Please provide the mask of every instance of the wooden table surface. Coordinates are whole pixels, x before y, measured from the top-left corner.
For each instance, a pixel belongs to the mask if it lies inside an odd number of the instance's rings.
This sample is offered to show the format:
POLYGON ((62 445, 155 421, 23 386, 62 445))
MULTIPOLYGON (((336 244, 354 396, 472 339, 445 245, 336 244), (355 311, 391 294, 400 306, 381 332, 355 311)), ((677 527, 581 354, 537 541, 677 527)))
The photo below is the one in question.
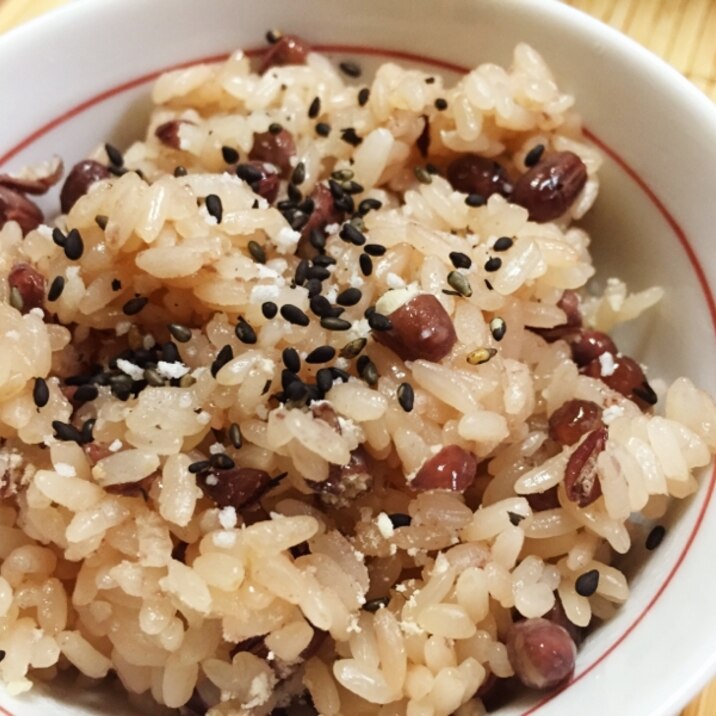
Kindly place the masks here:
MULTIPOLYGON (((590 14, 624 32, 665 59, 685 75, 712 99, 716 100, 716 0, 563 0, 569 4, 590 14)), ((0 0, 0 32, 65 4, 69 0, 0 0)), ((716 716, 716 679, 682 712, 681 716, 716 716)))

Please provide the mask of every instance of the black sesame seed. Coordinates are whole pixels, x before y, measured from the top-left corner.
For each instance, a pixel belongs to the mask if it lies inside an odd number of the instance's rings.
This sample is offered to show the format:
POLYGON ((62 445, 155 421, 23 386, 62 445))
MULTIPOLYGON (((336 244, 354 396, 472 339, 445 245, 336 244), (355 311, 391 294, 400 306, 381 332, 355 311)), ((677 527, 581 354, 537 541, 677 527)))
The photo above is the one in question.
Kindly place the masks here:
POLYGON ((269 124, 268 129, 269 133, 270 133, 275 135, 280 133, 283 129, 282 125, 281 124, 276 122, 271 122, 273 123, 269 124))
POLYGON ((73 442, 82 443, 82 435, 80 431, 71 424, 56 420, 52 422, 52 427, 55 433, 55 437, 59 440, 73 442))
POLYGON ((96 399, 99 393, 97 386, 91 384, 87 384, 78 387, 73 396, 73 400, 81 403, 90 402, 96 399))
POLYGON ((346 289, 339 294, 336 299, 336 303, 343 306, 352 306, 357 304, 362 299, 362 292, 357 288, 352 287, 346 289))
POLYGON ((252 327, 243 317, 239 317, 235 330, 235 335, 242 343, 251 345, 257 343, 257 336, 255 331, 252 327))
POLYGON ((305 285, 309 299, 315 297, 313 296, 319 295, 322 289, 322 284, 320 279, 316 278, 310 278, 305 285))
POLYGON ((494 317, 490 322, 490 330, 493 338, 497 341, 501 341, 504 336, 506 332, 507 328, 505 321, 500 317, 494 317))
POLYGON ((358 209, 359 213, 364 216, 371 210, 379 210, 382 206, 382 202, 376 199, 368 197, 370 198, 363 199, 359 204, 358 209))
POLYGON ((128 170, 124 168, 115 166, 110 164, 111 165, 107 167, 109 172, 114 176, 119 177, 123 176, 124 174, 128 173, 128 170))
POLYGON ((357 99, 358 103, 361 107, 366 105, 369 99, 370 95, 370 90, 368 87, 364 87, 358 92, 357 99))
POLYGON ((227 344, 221 348, 211 366, 211 374, 214 378, 225 364, 233 359, 234 355, 231 345, 227 344))
POLYGON ((179 353, 178 347, 172 341, 168 341, 161 346, 161 356, 163 361, 169 363, 181 362, 181 357, 179 353))
POLYGON ((333 315, 333 308, 327 298, 321 295, 312 296, 309 302, 310 310, 316 315, 320 317, 327 317, 333 315))
POLYGON ((493 250, 499 252, 505 251, 512 247, 514 242, 512 238, 506 236, 498 237, 493 246, 493 250))
POLYGON ((340 353, 340 357, 350 359, 354 358, 360 354, 367 344, 367 338, 358 338, 351 341, 341 348, 340 353))
POLYGON ((211 455, 210 459, 210 463, 212 467, 216 469, 223 470, 233 469, 235 466, 235 462, 230 456, 225 453, 217 453, 211 455))
POLYGON ((386 253, 387 249, 385 246, 378 244, 366 244, 363 248, 364 251, 371 256, 376 257, 382 256, 386 253))
POLYGON ((192 339, 192 333, 190 329, 180 324, 169 324, 168 327, 169 332, 173 338, 181 343, 185 343, 192 339))
POLYGON ((57 300, 61 295, 64 289, 65 283, 65 279, 62 275, 57 275, 53 280, 48 291, 48 301, 52 302, 57 300))
POLYGON ((277 315, 278 311, 278 307, 275 303, 270 301, 267 301, 261 304, 261 310, 264 317, 268 319, 273 319, 277 315))
POLYGON ((479 207, 485 205, 486 201, 485 197, 476 193, 472 193, 468 194, 465 200, 465 204, 471 207, 479 207))
POLYGON ((352 214, 355 209, 353 198, 349 194, 345 194, 339 199, 335 199, 334 204, 335 208, 348 214, 352 214))
POLYGON ((307 270, 307 275, 308 279, 315 279, 319 281, 323 281, 329 278, 331 274, 329 270, 325 267, 321 266, 312 266, 307 270))
POLYGON ((344 61, 339 64, 340 70, 349 77, 356 78, 360 77, 362 71, 359 65, 354 62, 350 61, 344 61))
POLYGON ((540 143, 534 146, 526 155, 524 161, 525 166, 532 167, 536 165, 540 160, 543 154, 545 149, 544 145, 540 143))
POLYGON ((84 445, 93 441, 93 430, 96 423, 96 418, 92 418, 85 421, 82 427, 81 434, 81 441, 84 445))
POLYGON ((183 166, 180 165, 176 167, 175 168, 173 172, 174 177, 179 178, 187 175, 187 169, 183 166))
POLYGON ((307 355, 305 359, 306 363, 315 364, 325 363, 331 360, 335 357, 336 351, 332 346, 325 345, 316 348, 307 355))
POLYGON ((352 324, 347 320, 332 316, 321 317, 320 324, 322 327, 328 330, 341 331, 349 330, 352 324))
POLYGON ((412 519, 410 515, 403 513, 392 513, 388 515, 394 528, 406 527, 411 525, 412 519))
POLYGON ((109 143, 105 143, 105 150, 111 164, 117 167, 122 167, 124 164, 124 158, 121 152, 115 147, 109 143))
POLYGON ((5 650, 0 650, 0 661, 1 663, 4 659, 6 655, 6 654, 5 650))
POLYGON ((361 355, 356 362, 356 368, 358 373, 369 385, 374 386, 377 384, 379 376, 376 366, 367 355, 361 355))
POLYGON ((96 224, 100 229, 105 230, 107 226, 109 219, 106 215, 96 215, 94 220, 96 224))
POLYGON ((356 131, 353 127, 349 127, 341 130, 341 140, 355 147, 359 146, 362 143, 363 139, 357 135, 356 131))
POLYGON ((221 150, 222 156, 224 160, 227 164, 236 164, 239 160, 239 152, 235 148, 228 146, 222 146, 221 150))
POLYGON ((321 266, 326 267, 337 264, 336 259, 328 255, 317 255, 312 259, 314 266, 321 266))
POLYGON ((364 603, 361 608, 365 611, 370 613, 374 613, 385 607, 390 603, 390 599, 389 595, 384 597, 380 597, 369 600, 364 603))
POLYGON ((281 316, 290 323, 304 327, 309 325, 310 321, 309 317, 299 308, 292 304, 286 304, 280 307, 281 316))
POLYGON ((404 382, 398 386, 397 393, 398 402, 405 412, 412 412, 414 405, 414 390, 410 383, 404 382))
POLYGON ((122 310, 124 314, 129 316, 138 314, 146 305, 148 302, 148 297, 136 296, 124 303, 122 310))
POLYGON ((435 82, 435 77, 431 76, 428 77, 423 81, 427 84, 434 84, 435 82))
POLYGON ((508 510, 507 514, 510 522, 513 526, 518 526, 525 518, 525 516, 508 510))
POLYGON ((469 281, 465 275, 456 270, 449 272, 447 279, 449 285, 463 297, 470 297, 472 294, 472 290, 469 281))
POLYGON ((649 405, 655 405, 658 401, 658 396, 648 382, 644 381, 641 386, 633 389, 633 393, 649 405))
POLYGON ((116 278, 114 279, 113 279, 111 283, 111 287, 113 291, 117 291, 121 290, 122 286, 122 281, 116 278))
POLYGON ((331 368, 323 368, 318 370, 316 377, 316 383, 318 388, 325 394, 332 388, 334 378, 331 368))
POLYGON ((322 137, 328 137, 331 131, 331 127, 328 123, 320 122, 315 125, 315 130, 318 135, 322 137))
POLYGON ((651 551, 657 548, 661 543, 665 535, 666 531, 665 527, 661 525, 655 525, 649 533, 646 539, 645 545, 647 550, 651 551))
POLYGON ((242 435, 240 427, 237 423, 232 423, 229 428, 228 432, 228 436, 230 441, 234 448, 238 449, 242 447, 243 441, 242 435))
POLYGON ((593 569, 584 573, 577 578, 575 582, 575 590, 580 596, 585 597, 591 596, 596 592, 599 582, 600 574, 597 569, 593 569))
POLYGON ((160 387, 165 385, 165 379, 156 369, 152 368, 146 368, 144 371, 143 377, 149 386, 160 387))
POLYGON ((488 279, 484 279, 484 283, 487 289, 490 290, 494 290, 493 287, 493 286, 489 280, 488 279))
POLYGON ((305 165, 303 162, 299 162, 293 170, 291 176, 290 182, 295 185, 300 185, 305 181, 306 175, 305 165))
POLYGON ((193 474, 196 474, 204 471, 210 468, 211 464, 209 460, 201 460, 190 464, 188 467, 188 471, 193 474))
POLYGON ((420 183, 424 184, 428 184, 432 183, 432 176, 427 170, 427 169, 421 166, 416 166, 414 169, 414 174, 416 178, 420 183))
POLYGON ((274 44, 278 42, 283 36, 282 32, 276 29, 272 29, 266 32, 265 37, 266 41, 270 44, 274 44))
POLYGON ((367 253, 362 253, 359 258, 359 265, 363 275, 368 276, 372 275, 373 267, 373 263, 371 258, 367 253))
POLYGON ((357 246, 363 246, 366 242, 366 236, 351 223, 344 223, 339 233, 340 239, 357 246))
POLYGON ((288 369, 283 369, 281 372, 281 388, 285 391, 288 386, 295 381, 301 381, 297 374, 293 371, 288 369))
POLYGON ((447 109, 448 105, 448 103, 446 99, 440 97, 435 100, 434 104, 435 108, 439 110, 439 111, 443 111, 447 109))
POLYGON ((283 348, 282 355, 282 359, 284 364, 288 370, 295 374, 299 373, 301 366, 301 360, 297 350, 291 347, 283 348))
POLYGON ((295 184, 291 182, 287 187, 287 195, 290 201, 294 203, 294 208, 302 201, 303 197, 302 193, 295 184))
POLYGON ((249 241, 247 246, 249 253, 256 263, 265 264, 267 259, 266 255, 265 250, 262 246, 252 239, 251 241, 249 241))
POLYGON ((449 257, 452 263, 455 268, 469 269, 472 265, 472 261, 466 254, 459 252, 450 252, 449 257))
POLYGON ((352 180, 342 182, 342 187, 345 193, 350 195, 359 194, 366 190, 365 189, 364 186, 357 182, 352 180))
POLYGON ((208 194, 205 199, 205 205, 209 214, 216 219, 217 223, 221 223, 223 214, 223 208, 221 200, 219 196, 215 194, 208 194))
POLYGON ((374 311, 367 318, 370 329, 377 331, 386 331, 392 329, 392 323, 388 317, 384 315, 374 311))
POLYGON ((322 251, 325 249, 326 241, 326 237, 322 230, 316 228, 309 231, 309 242, 313 248, 314 248, 318 251, 322 251))
POLYGON ((319 116, 321 108, 321 102, 320 97, 316 96, 312 101, 309 107, 308 112, 308 118, 314 119, 319 116))
POLYGON ((309 264, 307 259, 301 259, 298 264, 294 276, 294 281, 296 285, 301 286, 305 283, 308 277, 309 264))
POLYGON ((69 260, 78 260, 82 255, 84 251, 84 244, 81 236, 78 230, 75 228, 70 231, 65 238, 64 249, 64 253, 69 260))
POLYGON ((292 401, 297 402, 306 398, 308 391, 307 387, 301 380, 295 380, 289 385, 287 387, 284 392, 286 399, 292 401))
POLYGON ((498 257, 491 257, 484 265, 484 269, 489 272, 494 272, 500 269, 502 265, 502 260, 498 257))
POLYGON ((57 246, 64 247, 65 241, 66 241, 66 237, 62 231, 58 228, 54 228, 52 232, 52 237, 53 241, 57 246))
POLYGON ((236 176, 247 183, 252 184, 261 180, 263 175, 260 169, 250 164, 239 164, 236 168, 236 176))
POLYGON ((350 374, 346 371, 335 366, 332 366, 330 369, 333 375, 334 379, 340 379, 343 383, 348 382, 350 378, 350 374))
POLYGON ((44 378, 39 377, 35 379, 33 390, 33 398, 35 405, 39 408, 45 407, 49 401, 50 394, 48 386, 44 378))

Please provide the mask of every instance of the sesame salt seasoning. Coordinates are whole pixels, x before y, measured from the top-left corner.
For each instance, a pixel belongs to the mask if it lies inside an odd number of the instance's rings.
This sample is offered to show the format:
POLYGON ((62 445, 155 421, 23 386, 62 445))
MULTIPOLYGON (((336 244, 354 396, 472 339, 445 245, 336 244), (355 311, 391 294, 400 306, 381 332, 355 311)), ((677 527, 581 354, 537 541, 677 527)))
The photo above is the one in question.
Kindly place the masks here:
POLYGON ((321 102, 320 97, 316 96, 312 101, 308 109, 308 117, 311 119, 315 119, 320 115, 321 107, 321 102))
POLYGON ((362 253, 359 258, 359 265, 362 272, 364 276, 371 276, 373 269, 373 264, 372 260, 368 254, 362 253))
POLYGON ((366 105, 369 100, 370 96, 370 88, 364 86, 358 93, 357 98, 358 104, 362 107, 366 105))
POLYGON ((53 302, 59 299, 64 289, 65 283, 65 279, 62 275, 57 275, 53 280, 49 288, 47 298, 49 302, 53 302))
POLYGON ((493 358, 497 354, 497 350, 493 348, 484 347, 475 350, 469 353, 466 358, 467 362, 471 365, 479 365, 487 362, 493 358))
POLYGON ((402 409, 406 412, 412 412, 414 405, 414 391, 412 385, 409 383, 405 382, 400 384, 397 390, 397 395, 398 401, 402 409))
POLYGON ((502 265, 502 260, 498 257, 491 257, 484 265, 484 269, 488 272, 494 272, 500 269, 502 265))
POLYGON ((128 316, 136 315, 145 307, 148 302, 148 297, 136 296, 127 301, 122 308, 123 313, 128 316))
POLYGON ((240 157, 238 152, 235 148, 228 146, 222 146, 221 151, 223 160, 228 164, 234 164, 238 162, 240 157))
POLYGON ((588 597, 593 595, 597 589, 599 584, 600 572, 596 569, 592 569, 580 575, 575 582, 575 590, 581 597, 588 597))
POLYGON ((492 247, 494 251, 500 252, 505 251, 512 247, 514 242, 512 238, 507 236, 502 236, 497 239, 492 247))
POLYGON ((489 326, 493 339, 499 342, 505 335, 507 328, 505 321, 500 317, 494 317, 490 322, 489 326))
POLYGON ((228 432, 228 436, 231 443, 235 449, 240 449, 243 443, 243 439, 240 427, 237 423, 233 422, 230 426, 228 432))
POLYGON ((49 388, 45 379, 39 377, 35 379, 33 390, 33 400, 37 408, 45 407, 49 401, 50 394, 49 392, 49 388))
POLYGON ((257 343, 257 336, 255 331, 252 327, 243 317, 239 317, 237 324, 235 327, 235 335, 242 343, 251 345, 257 343))
POLYGON ((219 196, 215 194, 208 194, 205 199, 205 205, 208 213, 216 219, 217 223, 221 223, 223 215, 223 209, 222 202, 219 196))
POLYGON ((270 320, 276 317, 278 310, 278 305, 271 301, 267 301, 262 303, 261 308, 262 313, 264 317, 270 320))
POLYGON ((306 363, 311 364, 316 364, 325 363, 333 359, 336 353, 335 348, 325 344, 324 346, 320 346, 311 351, 305 358, 306 363))
POLYGON ((470 207, 474 208, 483 206, 487 203, 485 197, 476 193, 472 193, 467 195, 465 199, 465 204, 470 207))
POLYGON ((84 251, 84 244, 81 236, 79 232, 76 228, 73 228, 67 235, 63 246, 65 255, 70 260, 76 260, 80 259, 84 251))
POLYGON ((124 158, 121 152, 115 147, 111 143, 106 143, 104 147, 109 160, 113 166, 118 168, 123 167, 124 163, 124 158))
POLYGON ((661 543, 666 533, 666 528, 662 525, 655 525, 649 533, 646 539, 645 545, 647 550, 651 551, 657 548, 661 543))
POLYGON ((357 78, 361 76, 362 72, 361 67, 357 63, 350 61, 344 61, 339 63, 339 67, 342 72, 348 76, 352 78, 357 78))
POLYGON ((540 160, 544 152, 545 148, 544 144, 539 143, 530 149, 525 156, 524 161, 525 166, 530 167, 534 167, 540 160))
POLYGON ((212 364, 210 369, 212 377, 215 378, 221 368, 234 358, 232 346, 228 344, 221 348, 212 364))
POLYGON ((460 295, 464 297, 468 297, 472 296, 472 289, 466 276, 458 271, 456 270, 449 272, 447 279, 448 284, 460 295))
POLYGON ((176 340, 181 343, 186 343, 191 339, 192 335, 192 330, 180 324, 169 324, 167 328, 172 337, 176 340))
POLYGON ((469 269, 472 264, 472 260, 465 254, 461 252, 449 252, 449 258, 451 262, 455 268, 469 269))
POLYGON ((310 321, 309 317, 299 308, 292 304, 284 304, 280 309, 281 316, 290 323, 304 327, 309 325, 310 321))

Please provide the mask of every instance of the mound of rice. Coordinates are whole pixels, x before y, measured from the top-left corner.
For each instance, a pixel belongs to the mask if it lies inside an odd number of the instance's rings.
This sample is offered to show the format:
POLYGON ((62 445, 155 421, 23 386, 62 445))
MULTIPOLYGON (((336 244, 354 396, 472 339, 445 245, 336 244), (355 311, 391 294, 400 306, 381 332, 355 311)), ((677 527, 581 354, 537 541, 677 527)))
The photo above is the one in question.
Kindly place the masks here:
POLYGON ((422 716, 482 714, 494 684, 515 674, 531 686, 552 686, 556 679, 530 684, 529 668, 550 672, 552 664, 525 664, 514 631, 521 624, 555 624, 559 640, 609 617, 630 594, 625 578, 611 563, 648 535, 643 523, 663 516, 670 497, 685 498, 698 487, 693 471, 709 463, 716 446, 716 406, 686 378, 625 394, 608 383, 622 358, 603 351, 596 375, 573 357, 577 337, 635 318, 662 296, 658 287, 632 296, 617 279, 598 298, 582 292, 577 311, 567 309, 593 274, 587 233, 571 224, 588 210, 597 195, 600 155, 582 136, 578 118, 537 52, 520 44, 511 69, 483 64, 448 88, 437 75, 384 63, 368 85, 314 51, 300 64, 273 62, 259 74, 240 50, 222 64, 194 66, 161 76, 154 88, 155 107, 145 139, 119 152, 101 146, 92 159, 107 168, 53 224, 27 228, 9 219, 0 230, 0 563, 0 678, 14 695, 73 669, 93 681, 116 677, 127 692, 188 713, 268 715, 306 703, 323 716, 369 714, 422 716), (486 196, 457 190, 446 177, 446 166, 466 153, 496 160, 513 186, 531 165, 568 151, 579 156, 587 178, 564 212, 550 221, 537 221, 505 191, 486 196), (390 344, 391 314, 419 294, 433 297, 455 334, 442 357, 432 359, 390 344), (597 420, 571 443, 558 439, 557 411, 576 399, 595 406, 597 420), (286 133, 295 146, 272 163, 256 146, 286 133), (334 205, 319 223, 319 200, 334 205), (32 303, 31 281, 42 294, 32 303))

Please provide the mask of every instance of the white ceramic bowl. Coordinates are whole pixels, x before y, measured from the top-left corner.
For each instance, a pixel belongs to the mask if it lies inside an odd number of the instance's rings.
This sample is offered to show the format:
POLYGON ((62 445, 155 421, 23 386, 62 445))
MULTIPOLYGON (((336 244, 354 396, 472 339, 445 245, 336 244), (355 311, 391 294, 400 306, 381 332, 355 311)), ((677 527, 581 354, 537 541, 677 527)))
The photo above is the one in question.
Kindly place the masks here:
MULTIPOLYGON (((121 145, 139 134, 152 79, 163 69, 263 43, 264 31, 275 26, 298 34, 336 54, 364 60, 376 52, 409 62, 470 67, 485 59, 509 64, 513 45, 525 40, 542 52, 563 87, 574 93, 591 136, 607 154, 600 197, 588 220, 601 276, 619 275, 637 289, 660 283, 668 292, 660 307, 620 336, 621 343, 651 367, 651 376, 686 376, 716 394, 713 364, 716 313, 711 287, 716 286, 716 251, 712 238, 716 220, 712 175, 716 160, 716 111, 708 100, 675 71, 625 37, 567 6, 548 0, 353 0, 349 3, 306 0, 299 2, 231 0, 86 0, 12 32, 0 39, 0 96, 5 109, 0 127, 0 170, 10 170, 60 151, 69 166, 107 137, 121 145)), ((716 671, 716 573, 712 568, 716 523, 712 495, 714 476, 709 469, 697 494, 669 515, 667 538, 647 560, 638 547, 630 554, 633 595, 614 619, 590 635, 579 653, 574 680, 557 696, 510 705, 499 713, 655 716, 675 713, 716 671)), ((0 693, 0 705, 14 715, 136 713, 109 693, 55 685, 16 700, 0 693)))

